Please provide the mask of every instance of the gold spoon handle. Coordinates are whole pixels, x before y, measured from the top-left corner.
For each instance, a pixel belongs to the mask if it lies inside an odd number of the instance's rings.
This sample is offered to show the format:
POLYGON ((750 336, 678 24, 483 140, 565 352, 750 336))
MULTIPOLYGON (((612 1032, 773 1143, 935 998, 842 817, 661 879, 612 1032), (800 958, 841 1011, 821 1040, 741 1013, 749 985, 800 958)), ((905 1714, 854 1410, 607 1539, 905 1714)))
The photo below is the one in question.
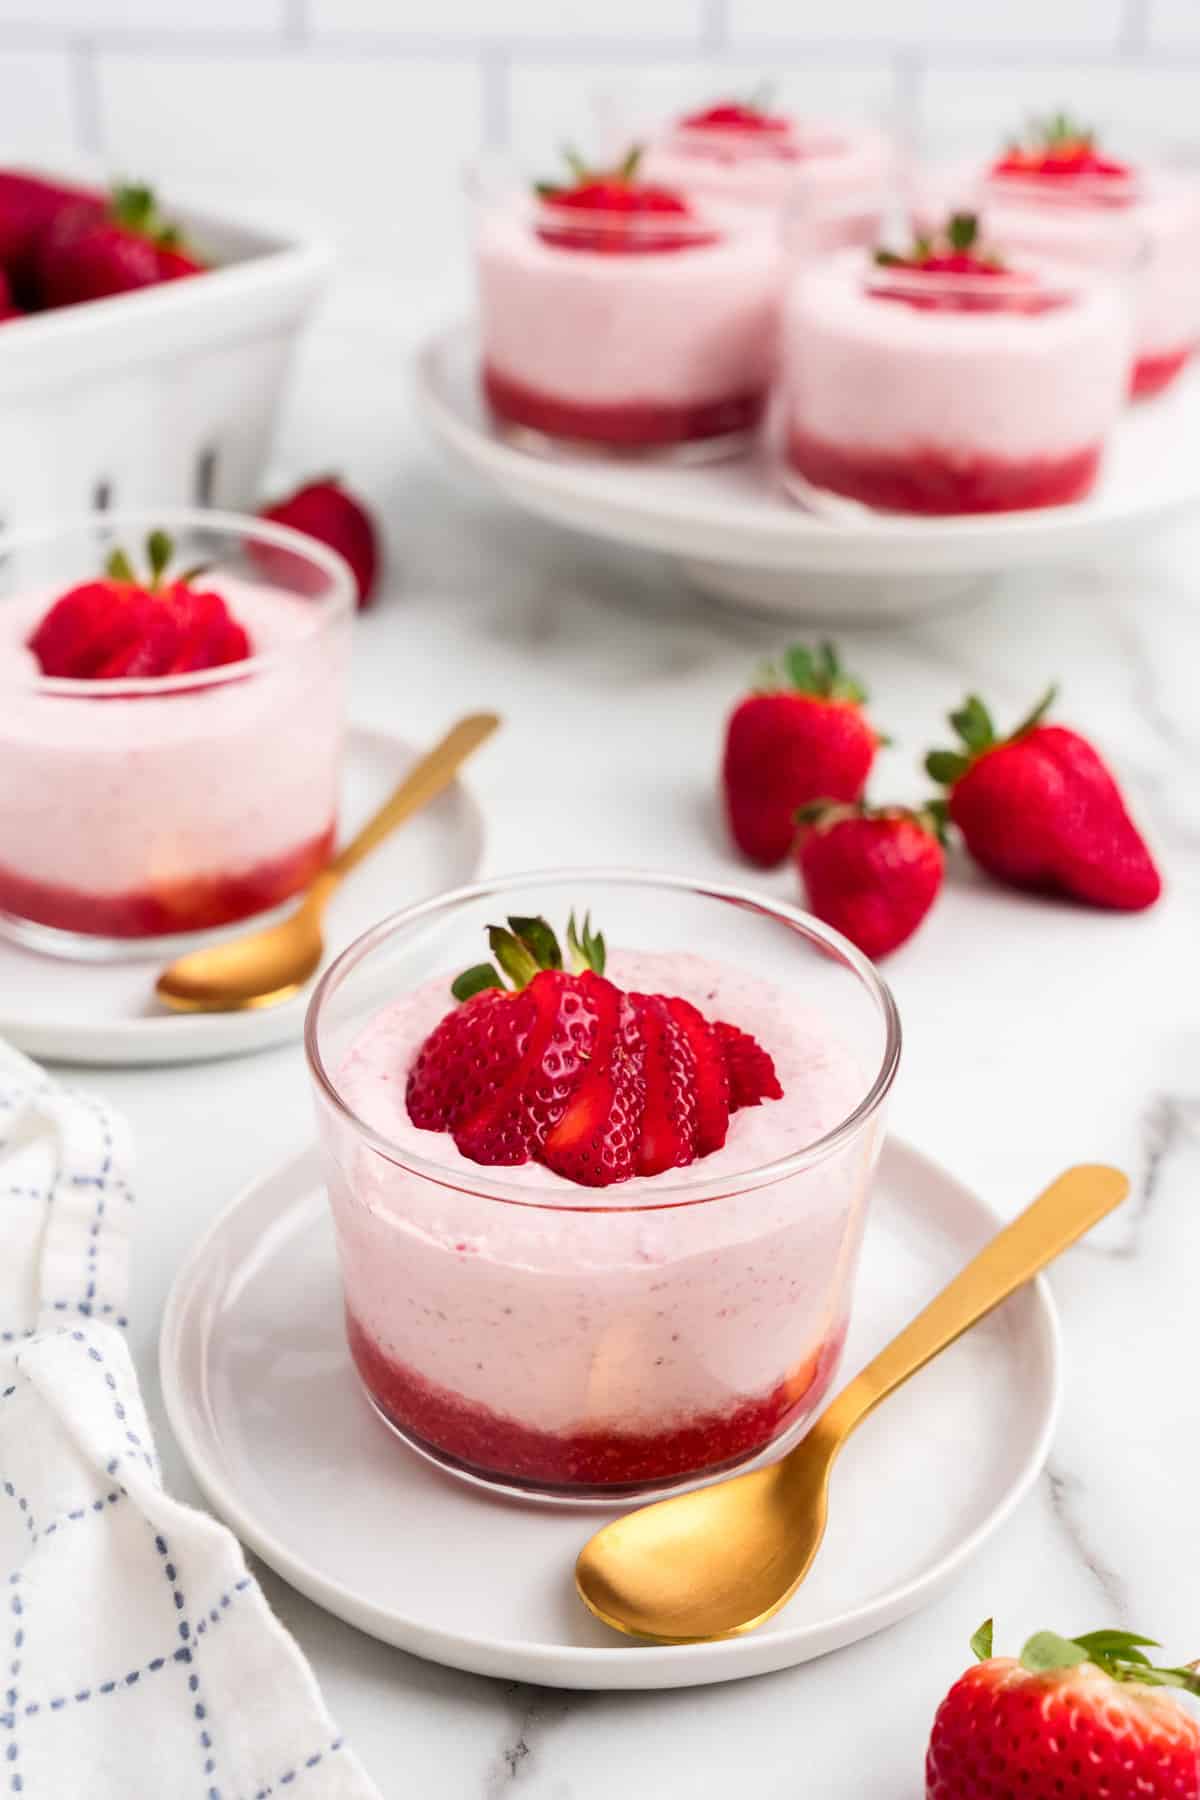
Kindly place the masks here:
POLYGON ((814 1429, 840 1443, 886 1397, 1054 1259, 1117 1206, 1129 1192, 1129 1180, 1119 1170, 1101 1165, 1079 1165, 1064 1172, 1017 1219, 1000 1232, 900 1334, 838 1394, 814 1429))
POLYGON ((496 714, 482 713, 464 717, 447 732, 443 739, 410 770, 384 804, 324 869, 311 888, 305 904, 323 906, 335 887, 402 822, 424 806, 450 784, 462 764, 498 728, 500 721, 496 714))

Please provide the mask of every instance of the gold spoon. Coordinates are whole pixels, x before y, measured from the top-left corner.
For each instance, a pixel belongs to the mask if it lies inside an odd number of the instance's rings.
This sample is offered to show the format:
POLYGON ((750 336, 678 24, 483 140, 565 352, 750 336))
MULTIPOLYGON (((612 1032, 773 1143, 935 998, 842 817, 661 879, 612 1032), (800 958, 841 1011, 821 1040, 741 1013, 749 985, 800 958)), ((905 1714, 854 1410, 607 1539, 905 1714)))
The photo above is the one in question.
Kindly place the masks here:
POLYGON ((387 801, 316 877, 295 913, 272 927, 184 955, 159 974, 155 993, 168 1007, 181 1011, 225 1012, 272 1006, 290 997, 313 976, 323 956, 322 919, 326 906, 339 883, 402 822, 448 787, 462 763, 496 730, 500 722, 495 714, 483 713, 463 718, 410 770, 387 801))
POLYGON ((782 1608, 805 1578, 825 1530, 829 1473, 844 1442, 877 1405, 1115 1208, 1129 1192, 1129 1181, 1120 1171, 1097 1164, 1071 1167, 987 1245, 935 1299, 836 1397, 796 1448, 774 1465, 644 1507, 606 1525, 587 1542, 576 1563, 576 1584, 583 1601, 598 1618, 622 1633, 660 1643, 679 1644, 737 1636, 757 1628, 782 1608))

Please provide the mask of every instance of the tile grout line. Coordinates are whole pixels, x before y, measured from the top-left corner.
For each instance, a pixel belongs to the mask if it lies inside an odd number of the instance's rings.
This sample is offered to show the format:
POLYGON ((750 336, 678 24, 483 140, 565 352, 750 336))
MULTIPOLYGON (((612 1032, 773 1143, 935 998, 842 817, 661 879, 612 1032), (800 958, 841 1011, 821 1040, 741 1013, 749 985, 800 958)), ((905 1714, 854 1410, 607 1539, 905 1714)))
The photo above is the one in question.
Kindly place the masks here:
POLYGON ((310 36, 310 22, 308 14, 308 0, 283 0, 284 7, 282 31, 282 42, 290 48, 307 43, 310 36))
POLYGON ((72 41, 68 49, 72 113, 74 118, 74 134, 77 147, 86 154, 100 156, 105 151, 95 42, 90 38, 80 37, 72 41))
POLYGON ((1121 17, 1118 29, 1118 49, 1126 54, 1141 55, 1148 49, 1149 23, 1148 15, 1150 0, 1123 0, 1121 17))
POLYGON ((700 33, 700 47, 702 51, 711 53, 725 50, 729 44, 728 0, 701 0, 700 33))
POLYGON ((484 46, 480 56, 482 119, 482 142, 487 149, 503 149, 511 142, 510 54, 504 43, 497 41, 484 46))

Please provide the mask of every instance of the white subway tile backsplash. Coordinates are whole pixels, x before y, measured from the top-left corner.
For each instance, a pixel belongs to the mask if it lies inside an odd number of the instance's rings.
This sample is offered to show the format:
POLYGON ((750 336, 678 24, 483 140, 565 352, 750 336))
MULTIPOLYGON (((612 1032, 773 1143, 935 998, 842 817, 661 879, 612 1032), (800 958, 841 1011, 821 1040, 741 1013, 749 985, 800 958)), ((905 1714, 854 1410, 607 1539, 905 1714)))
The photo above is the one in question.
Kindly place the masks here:
POLYGON ((607 154, 646 134, 660 122, 704 101, 753 91, 767 80, 774 103, 820 116, 886 123, 894 103, 894 78, 889 65, 838 67, 781 67, 776 59, 764 63, 692 62, 649 68, 617 64, 518 64, 511 70, 509 107, 511 144, 524 164, 542 161, 550 168, 563 142, 575 142, 591 154, 607 154))
POLYGON ((698 41, 703 13, 703 0, 398 0, 311 0, 310 17, 316 33, 375 33, 422 38, 512 40, 533 37, 550 40, 698 41))
POLYGON ((835 7, 797 4, 795 0, 728 0, 730 27, 733 42, 765 38, 803 42, 862 42, 902 46, 1045 45, 1112 47, 1122 24, 1122 0, 1005 0, 1004 5, 986 4, 979 0, 839 0, 835 7))
POLYGON ((425 277, 458 258, 464 233, 460 193, 461 167, 477 143, 482 113, 479 70, 472 63, 308 56, 154 55, 108 53, 99 62, 102 140, 106 160, 115 171, 155 181, 169 197, 171 184, 259 219, 315 228, 334 241, 357 264, 425 277))
POLYGON ((67 53, 58 51, 38 52, 0 52, 0 157, 52 158, 74 147, 73 90, 67 53))
POLYGON ((1031 115, 1062 107, 1101 131, 1119 153, 1123 143, 1135 152, 1149 148, 1182 149, 1198 137, 1197 71, 1131 62, 1123 64, 1045 65, 969 70, 933 69, 925 76, 921 92, 922 140, 933 153, 998 145, 1031 115))
POLYGON ((285 16, 286 0, 0 0, 0 31, 7 27, 36 28, 41 32, 100 34, 110 31, 137 32, 171 35, 184 32, 281 32, 285 16))
POLYGON ((1200 47, 1200 0, 1148 0, 1147 38, 1152 47, 1169 47, 1173 46, 1200 47))

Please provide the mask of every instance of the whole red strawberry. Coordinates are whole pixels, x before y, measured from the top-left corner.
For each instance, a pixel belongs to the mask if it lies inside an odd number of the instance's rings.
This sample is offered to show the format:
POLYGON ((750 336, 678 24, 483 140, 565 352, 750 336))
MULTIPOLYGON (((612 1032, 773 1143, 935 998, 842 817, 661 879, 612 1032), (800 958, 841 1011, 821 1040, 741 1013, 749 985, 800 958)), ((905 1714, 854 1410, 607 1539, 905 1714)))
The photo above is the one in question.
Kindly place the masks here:
POLYGON ((1151 854, 1130 817, 1114 779, 1093 747, 1078 732, 1043 722, 1056 696, 1053 687, 1008 739, 997 739, 990 714, 976 695, 949 717, 963 744, 960 750, 931 752, 925 762, 929 774, 949 789, 948 813, 974 859, 998 880, 1026 890, 1063 895, 1109 909, 1140 910, 1157 901, 1162 883, 1151 854))
MULTIPOLYGON (((375 527, 364 505, 342 485, 338 477, 330 476, 310 480, 284 498, 259 511, 262 518, 297 530, 340 553, 354 573, 358 609, 368 608, 374 596, 380 561, 375 527)), ((303 571, 287 551, 251 540, 247 549, 260 567, 286 581, 303 580, 303 571)))
POLYGON ((724 1145, 732 1112, 782 1094, 773 1064, 765 1049, 737 1028, 709 1020, 682 997, 623 992, 605 977, 605 942, 586 919, 580 931, 572 914, 566 937, 572 968, 565 970, 559 941, 544 919, 513 917, 488 933, 493 954, 515 987, 510 992, 493 964, 475 965, 452 985, 458 1004, 427 1037, 408 1076, 406 1098, 410 1118, 421 1129, 450 1132, 460 1153, 481 1165, 512 1166, 535 1160, 581 1186, 604 1186, 690 1164, 724 1145))
POLYGON ((536 228, 540 239, 559 248, 626 255, 671 252, 714 242, 716 236, 695 221, 691 206, 681 193, 637 179, 643 149, 635 145, 612 170, 592 170, 573 150, 565 152, 572 177, 571 183, 539 183, 535 189, 542 206, 536 228))
POLYGON ((34 279, 40 242, 64 211, 90 211, 94 217, 102 216, 107 205, 106 196, 20 170, 0 170, 0 263, 24 306, 35 304, 34 279))
POLYGON ((167 534, 156 530, 146 540, 149 580, 139 581, 128 558, 119 550, 111 554, 103 577, 74 587, 55 601, 27 641, 45 676, 95 681, 177 675, 221 666, 246 659, 251 653, 249 638, 217 593, 195 587, 189 573, 165 579, 174 549, 167 534))
POLYGON ((979 1662, 952 1687, 936 1715, 926 1761, 926 1800, 1102 1800, 1200 1800, 1200 1724, 1169 1689, 1200 1694, 1200 1677, 1190 1668, 1153 1668, 1143 1650, 1155 1641, 1125 1631, 1093 1631, 1071 1641, 1043 1631, 1028 1640, 1019 1659, 992 1657, 992 1624, 989 1620, 971 1641, 979 1662))
POLYGON ((821 803, 801 810, 795 860, 805 888, 809 910, 839 930, 869 956, 877 960, 889 954, 913 934, 931 908, 941 888, 944 874, 944 856, 936 814, 897 807, 881 808, 821 803))
POLYGON ((15 302, 10 284, 2 269, 0 269, 0 322, 24 316, 23 310, 15 302))
POLYGON ((781 863, 791 849, 796 833, 795 816, 799 808, 819 800, 855 801, 862 795, 880 739, 861 710, 867 694, 860 684, 842 671, 834 646, 824 643, 816 653, 797 645, 785 652, 782 672, 771 664, 765 669, 761 686, 738 704, 727 723, 722 772, 726 816, 734 841, 744 856, 765 868, 781 863))
POLYGON ((143 186, 116 187, 106 210, 98 214, 92 202, 62 210, 44 235, 37 252, 37 276, 42 304, 54 308, 141 289, 202 272, 205 265, 195 256, 178 231, 161 217, 152 190, 143 186))

